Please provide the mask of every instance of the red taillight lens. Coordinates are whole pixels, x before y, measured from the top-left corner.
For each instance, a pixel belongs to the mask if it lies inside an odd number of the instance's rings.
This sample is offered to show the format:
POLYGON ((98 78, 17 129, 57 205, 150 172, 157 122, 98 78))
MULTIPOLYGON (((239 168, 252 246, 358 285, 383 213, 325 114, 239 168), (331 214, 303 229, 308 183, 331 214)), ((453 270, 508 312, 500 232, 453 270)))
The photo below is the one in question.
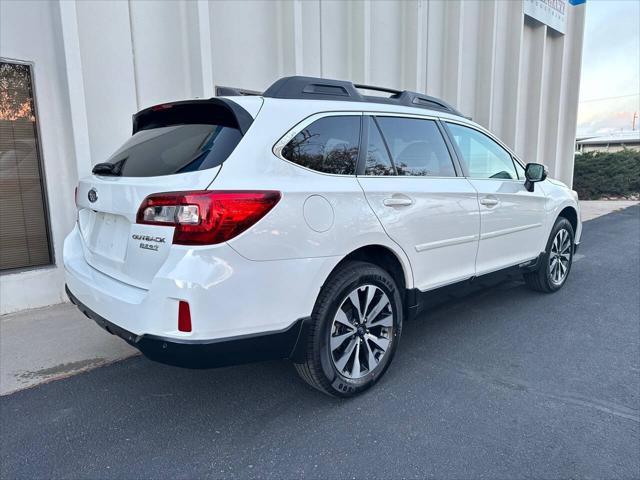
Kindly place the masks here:
POLYGON ((178 322, 178 330, 182 332, 191 332, 192 330, 190 311, 190 308, 188 303, 184 301, 179 301, 178 322))
POLYGON ((150 195, 144 200, 137 214, 137 223, 156 225, 175 226, 173 244, 200 245, 221 243, 238 235, 252 226, 267 214, 280 201, 281 195, 279 191, 192 191, 188 192, 169 192, 150 195))

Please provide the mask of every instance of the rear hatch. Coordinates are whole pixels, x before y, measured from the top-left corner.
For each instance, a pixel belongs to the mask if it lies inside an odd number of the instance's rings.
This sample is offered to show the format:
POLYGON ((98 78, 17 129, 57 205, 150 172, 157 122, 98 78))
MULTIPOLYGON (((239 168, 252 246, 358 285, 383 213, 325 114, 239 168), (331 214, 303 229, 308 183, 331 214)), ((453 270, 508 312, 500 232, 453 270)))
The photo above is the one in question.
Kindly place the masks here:
POLYGON ((211 184, 223 164, 231 155, 253 120, 249 113, 227 98, 159 105, 142 111, 134 116, 133 136, 105 162, 95 166, 93 175, 80 181, 76 194, 78 209, 78 223, 82 238, 85 259, 94 268, 120 281, 146 289, 167 257, 172 243, 174 228, 169 226, 137 224, 136 217, 139 207, 148 195, 159 192, 204 190, 211 184))

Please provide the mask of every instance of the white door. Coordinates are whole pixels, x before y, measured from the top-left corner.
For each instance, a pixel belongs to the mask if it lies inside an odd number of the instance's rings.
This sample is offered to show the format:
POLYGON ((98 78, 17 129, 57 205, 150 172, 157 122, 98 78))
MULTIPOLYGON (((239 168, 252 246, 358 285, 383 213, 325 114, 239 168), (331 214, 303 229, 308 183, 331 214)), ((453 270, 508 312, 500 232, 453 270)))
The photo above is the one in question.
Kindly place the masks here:
POLYGON ((442 134, 435 120, 386 116, 379 117, 364 117, 369 127, 364 129, 368 146, 363 174, 358 177, 367 199, 389 236, 403 248, 411 263, 416 287, 423 291, 473 276, 479 233, 479 211, 476 191, 466 179, 456 175, 456 171, 442 134))
POLYGON ((448 128, 459 151, 463 168, 469 180, 478 192, 481 223, 479 248, 476 263, 476 274, 480 275, 536 258, 544 247, 545 194, 541 185, 537 183, 533 192, 528 192, 524 186, 524 170, 512 157, 510 153, 487 135, 476 129, 454 123, 447 123, 448 128))

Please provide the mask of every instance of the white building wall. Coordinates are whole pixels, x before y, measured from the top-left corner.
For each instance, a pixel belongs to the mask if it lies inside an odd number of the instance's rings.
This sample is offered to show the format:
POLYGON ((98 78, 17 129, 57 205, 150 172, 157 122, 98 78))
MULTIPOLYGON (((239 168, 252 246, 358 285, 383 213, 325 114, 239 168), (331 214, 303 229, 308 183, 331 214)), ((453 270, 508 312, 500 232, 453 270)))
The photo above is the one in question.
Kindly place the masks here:
POLYGON ((32 62, 33 86, 37 101, 36 105, 43 163, 49 209, 53 251, 56 259, 56 265, 16 274, 0 275, 0 314, 30 307, 64 302, 64 276, 60 264, 63 240, 75 221, 74 190, 77 180, 73 134, 68 127, 71 117, 64 59, 64 49, 59 27, 59 11, 57 3, 7 2, 3 0, 0 4, 0 57, 32 62))
POLYGON ((45 1, 1 0, 0 5, 0 57, 33 62, 36 96, 51 217, 56 267, 0 276, 0 313, 59 302, 64 298, 61 260, 62 242, 74 219, 73 188, 79 175, 87 174, 93 164, 103 161, 130 135, 132 113, 158 102, 212 96, 214 84, 263 90, 280 76, 298 74, 348 79, 361 83, 422 91, 447 100, 501 137, 526 161, 547 163, 553 176, 571 184, 585 6, 569 6, 567 35, 560 35, 540 23, 524 17, 522 3, 514 0, 361 0, 353 1, 321 0, 218 0, 45 1))

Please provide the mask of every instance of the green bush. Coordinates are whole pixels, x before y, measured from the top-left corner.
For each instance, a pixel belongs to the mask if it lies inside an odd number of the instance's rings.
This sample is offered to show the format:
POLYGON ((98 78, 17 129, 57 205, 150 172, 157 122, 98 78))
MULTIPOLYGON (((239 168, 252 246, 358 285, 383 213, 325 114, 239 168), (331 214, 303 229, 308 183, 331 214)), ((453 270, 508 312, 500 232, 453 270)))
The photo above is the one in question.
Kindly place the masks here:
POLYGON ((599 152, 593 152, 575 155, 575 162, 573 189, 578 192, 580 199, 586 200, 591 199, 599 199, 603 197, 629 197, 640 193, 640 152, 629 149, 615 153, 599 152))

